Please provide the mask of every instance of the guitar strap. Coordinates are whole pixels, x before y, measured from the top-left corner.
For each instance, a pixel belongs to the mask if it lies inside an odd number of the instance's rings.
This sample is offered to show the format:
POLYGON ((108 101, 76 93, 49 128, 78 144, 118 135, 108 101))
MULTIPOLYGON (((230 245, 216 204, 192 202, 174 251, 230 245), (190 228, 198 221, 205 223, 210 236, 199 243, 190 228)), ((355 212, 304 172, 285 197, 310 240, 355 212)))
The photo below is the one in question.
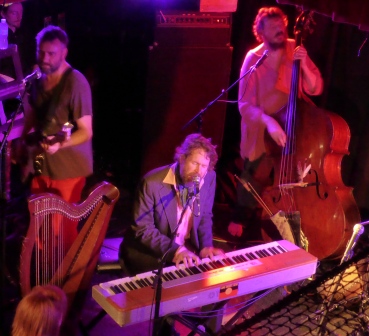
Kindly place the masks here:
MULTIPOLYGON (((64 73, 60 81, 56 87, 51 99, 49 102, 44 119, 42 128, 42 135, 50 135, 56 133, 60 130, 62 126, 55 118, 55 113, 56 109, 59 104, 61 95, 63 90, 65 86, 66 81, 69 75, 73 71, 73 67, 69 67, 64 73)), ((70 116, 67 117, 70 119, 70 116)))
MULTIPOLYGON (((71 67, 64 72, 62 77, 60 81, 56 87, 51 98, 42 108, 44 108, 42 115, 43 115, 43 119, 40 124, 42 125, 38 134, 35 134, 36 139, 31 140, 31 142, 38 143, 44 136, 49 135, 55 134, 61 130, 63 125, 57 122, 55 115, 56 107, 58 106, 62 92, 65 86, 66 81, 69 75, 74 69, 71 67)), ((42 168, 44 157, 43 151, 34 157, 33 162, 34 173, 36 176, 42 174, 42 168)), ((68 121, 71 120, 71 115, 68 115, 68 121)))

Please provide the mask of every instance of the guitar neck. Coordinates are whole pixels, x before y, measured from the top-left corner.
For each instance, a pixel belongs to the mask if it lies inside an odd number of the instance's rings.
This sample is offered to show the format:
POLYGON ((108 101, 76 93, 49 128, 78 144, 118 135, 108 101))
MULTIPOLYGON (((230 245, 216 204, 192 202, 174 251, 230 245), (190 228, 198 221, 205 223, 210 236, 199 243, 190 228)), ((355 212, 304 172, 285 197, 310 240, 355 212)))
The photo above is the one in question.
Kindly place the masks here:
POLYGON ((47 138, 49 137, 44 135, 40 132, 36 131, 28 134, 27 135, 25 140, 27 145, 32 146, 39 145, 37 144, 44 143, 48 145, 53 145, 59 142, 60 143, 66 140, 66 132, 62 131, 59 132, 50 136, 53 136, 53 138, 47 138))

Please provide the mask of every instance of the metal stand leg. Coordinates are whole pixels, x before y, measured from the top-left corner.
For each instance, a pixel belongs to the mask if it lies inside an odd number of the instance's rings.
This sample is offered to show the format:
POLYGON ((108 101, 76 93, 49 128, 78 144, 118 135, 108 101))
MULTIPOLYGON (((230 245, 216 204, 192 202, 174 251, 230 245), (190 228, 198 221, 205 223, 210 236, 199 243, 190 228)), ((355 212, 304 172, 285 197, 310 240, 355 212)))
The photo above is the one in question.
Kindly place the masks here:
POLYGON ((362 327, 362 331, 366 334, 368 334, 369 332, 369 316, 365 315, 365 310, 368 306, 369 299, 368 295, 369 283, 369 273, 368 275, 369 269, 369 257, 366 258, 361 260, 357 263, 358 272, 360 276, 361 273, 361 277, 363 282, 363 290, 360 301, 359 309, 357 314, 356 314, 360 321, 362 327), (360 268, 363 267, 362 271, 361 272, 360 268))
POLYGON ((217 331, 221 328, 223 314, 218 314, 224 307, 228 300, 225 300, 211 305, 204 306, 202 312, 208 312, 208 316, 203 318, 199 317, 192 317, 184 316, 180 314, 176 314, 170 315, 166 318, 169 323, 174 323, 175 320, 192 330, 187 336, 193 336, 197 334, 203 336, 211 336, 216 335, 217 331))
MULTIPOLYGON (((332 302, 334 297, 334 293, 336 293, 339 285, 340 285, 344 272, 342 271, 339 275, 334 278, 334 286, 332 292, 331 290, 331 295, 328 300, 327 303, 323 303, 322 306, 322 314, 319 322, 318 327, 314 332, 314 334, 319 335, 321 334, 321 328, 325 329, 325 326, 327 314, 331 309, 333 307, 332 302)), ((323 330, 323 334, 324 334, 324 332, 323 330)))
MULTIPOLYGON (((334 297, 334 293, 336 293, 337 289, 341 282, 344 274, 343 270, 338 276, 334 278, 334 286, 332 291, 332 295, 329 298, 327 303, 325 307, 323 306, 323 312, 316 331, 315 332, 317 335, 321 334, 321 329, 326 323, 326 319, 327 313, 331 310, 332 306, 332 302, 334 297)), ((355 245, 360 236, 364 231, 364 227, 360 224, 356 224, 353 229, 353 233, 351 237, 346 246, 346 249, 341 260, 340 265, 342 265, 342 263, 351 259, 355 245)))
POLYGON ((188 328, 192 330, 188 335, 195 335, 197 334, 201 336, 211 336, 214 334, 210 334, 201 328, 199 324, 187 317, 183 317, 182 315, 178 315, 176 314, 174 315, 169 316, 165 319, 167 320, 169 324, 174 324, 175 321, 177 321, 188 328))
MULTIPOLYGON (((222 326, 222 331, 223 333, 229 331, 232 327, 239 319, 239 318, 243 316, 246 311, 250 308, 250 305, 248 305, 238 310, 226 324, 222 326)), ((268 288, 267 290, 263 290, 256 293, 251 297, 257 297, 263 294, 269 290, 268 288)))
POLYGON ((89 334, 88 332, 95 327, 102 318, 107 314, 105 310, 101 310, 97 315, 93 317, 87 325, 83 325, 80 321, 79 326, 79 327, 83 336, 88 336, 89 334))

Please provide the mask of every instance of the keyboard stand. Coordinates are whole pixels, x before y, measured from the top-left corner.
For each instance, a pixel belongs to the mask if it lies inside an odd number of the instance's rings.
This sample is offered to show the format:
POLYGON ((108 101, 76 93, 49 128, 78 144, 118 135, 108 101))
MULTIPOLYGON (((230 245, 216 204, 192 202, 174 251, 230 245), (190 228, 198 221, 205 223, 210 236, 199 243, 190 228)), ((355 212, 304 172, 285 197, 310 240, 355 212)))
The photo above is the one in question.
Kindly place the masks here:
MULTIPOLYGON (((238 321, 238 319, 242 317, 246 311, 250 308, 250 305, 246 305, 246 306, 240 309, 228 320, 226 324, 222 325, 221 330, 222 328, 222 332, 226 332, 230 330, 234 324, 238 321)), ((258 297, 263 294, 270 290, 269 289, 265 289, 265 290, 258 291, 257 293, 254 293, 252 297, 258 297)))
MULTIPOLYGON (((167 319, 168 323, 173 324, 175 320, 192 330, 187 336, 194 336, 198 334, 202 336, 217 336, 220 332, 223 334, 232 329, 232 327, 244 314, 250 307, 250 304, 238 310, 223 326, 222 323, 222 316, 220 316, 201 318, 183 316, 179 314, 168 315, 167 319), (200 327, 205 325, 205 330, 200 327)), ((217 311, 222 309, 226 304, 230 300, 225 300, 214 304, 211 310, 217 311)), ((270 289, 266 289, 257 292, 252 295, 252 297, 257 297, 267 292, 270 289)))
MULTIPOLYGON (((193 336, 197 334, 204 336, 216 336, 220 331, 224 333, 231 329, 233 325, 237 322, 239 318, 243 316, 246 311, 250 308, 250 304, 240 309, 222 326, 222 315, 220 315, 218 311, 220 311, 230 300, 225 300, 205 307, 210 307, 212 308, 203 311, 214 311, 218 312, 218 316, 202 318, 191 317, 183 316, 179 313, 180 314, 172 314, 167 316, 166 319, 168 323, 173 325, 175 321, 180 323, 188 328, 192 330, 187 336, 193 336)), ((252 295, 252 297, 257 297, 263 294, 270 289, 266 289, 257 292, 252 295)))
POLYGON ((184 316, 180 313, 176 314, 171 314, 166 317, 167 322, 173 325, 175 321, 180 323, 188 328, 192 330, 187 336, 193 336, 197 334, 204 336, 214 336, 221 327, 222 320, 223 316, 220 312, 224 307, 229 300, 225 300, 216 303, 204 306, 204 309, 200 312, 204 313, 209 312, 209 316, 211 311, 215 311, 215 315, 204 318, 198 317, 192 317, 184 316))

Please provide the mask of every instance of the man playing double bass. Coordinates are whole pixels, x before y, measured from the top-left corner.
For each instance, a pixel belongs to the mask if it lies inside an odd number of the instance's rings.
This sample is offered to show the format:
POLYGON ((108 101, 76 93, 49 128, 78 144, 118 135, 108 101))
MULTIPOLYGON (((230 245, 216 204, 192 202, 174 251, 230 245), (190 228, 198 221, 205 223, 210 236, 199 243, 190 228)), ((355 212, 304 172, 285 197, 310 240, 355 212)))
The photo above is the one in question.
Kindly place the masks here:
MULTIPOLYGON (((240 154, 244 161, 244 166, 241 178, 249 182, 259 194, 266 186, 271 184, 271 171, 273 167, 272 160, 265 155, 264 133, 266 129, 277 145, 285 146, 287 138, 285 132, 273 117, 274 114, 287 104, 290 91, 293 61, 300 60, 301 71, 298 97, 308 100, 307 95, 320 95, 323 89, 323 81, 319 70, 309 57, 306 50, 302 45, 295 47, 295 40, 287 38, 287 18, 281 9, 274 7, 262 7, 258 12, 253 25, 253 33, 260 44, 255 48, 247 52, 241 69, 239 86, 238 101, 241 118, 241 135, 240 154), (268 55, 261 64, 249 75, 245 74, 262 56, 265 51, 268 55)), ((237 188, 237 204, 233 212, 228 229, 229 233, 235 236, 241 236, 243 232, 243 227, 254 214, 256 200, 240 183, 237 188)))

